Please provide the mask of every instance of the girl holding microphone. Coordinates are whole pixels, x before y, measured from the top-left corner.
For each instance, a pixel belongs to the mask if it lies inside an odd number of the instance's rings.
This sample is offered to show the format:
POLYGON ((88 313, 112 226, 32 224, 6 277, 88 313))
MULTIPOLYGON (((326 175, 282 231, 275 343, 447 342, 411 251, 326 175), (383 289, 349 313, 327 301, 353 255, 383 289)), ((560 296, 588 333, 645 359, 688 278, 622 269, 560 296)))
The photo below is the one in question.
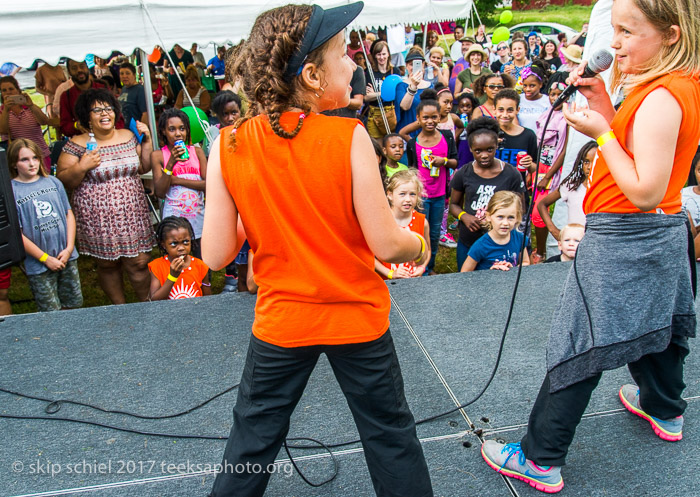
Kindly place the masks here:
POLYGON ((696 265, 688 239, 687 216, 681 212, 681 195, 700 136, 700 60, 695 52, 700 41, 700 3, 696 0, 615 0, 612 9, 614 62, 612 88, 623 90, 627 98, 616 112, 600 77, 582 78, 585 61, 569 79, 588 100, 589 108, 564 107, 564 115, 571 127, 598 141, 599 151, 590 173, 584 205, 587 227, 554 315, 547 350, 547 373, 530 416, 527 433, 519 443, 502 444, 489 440, 482 447, 482 455, 491 468, 550 494, 563 488, 561 470, 575 431, 603 371, 627 365, 636 385, 623 385, 617 393, 625 409, 649 422, 655 434, 668 442, 682 439, 684 402, 683 362, 689 351, 688 338, 695 336, 696 321, 691 270, 696 265))

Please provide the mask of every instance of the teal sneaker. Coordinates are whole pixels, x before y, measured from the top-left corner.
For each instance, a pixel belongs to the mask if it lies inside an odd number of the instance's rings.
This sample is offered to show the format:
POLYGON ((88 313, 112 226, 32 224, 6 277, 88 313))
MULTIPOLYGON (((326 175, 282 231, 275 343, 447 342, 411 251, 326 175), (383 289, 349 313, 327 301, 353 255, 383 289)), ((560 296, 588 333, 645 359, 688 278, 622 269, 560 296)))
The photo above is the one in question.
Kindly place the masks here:
POLYGON ((562 490, 564 484, 561 475, 561 466, 539 466, 526 458, 519 443, 504 444, 491 440, 486 440, 481 448, 481 455, 490 467, 503 475, 521 480, 540 491, 547 493, 556 493, 562 490))
POLYGON ((683 416, 679 416, 668 420, 662 420, 648 414, 641 409, 639 402, 639 389, 636 385, 626 384, 621 387, 619 391, 619 398, 627 410, 648 421, 651 425, 656 435, 666 441, 678 441, 682 439, 683 416))

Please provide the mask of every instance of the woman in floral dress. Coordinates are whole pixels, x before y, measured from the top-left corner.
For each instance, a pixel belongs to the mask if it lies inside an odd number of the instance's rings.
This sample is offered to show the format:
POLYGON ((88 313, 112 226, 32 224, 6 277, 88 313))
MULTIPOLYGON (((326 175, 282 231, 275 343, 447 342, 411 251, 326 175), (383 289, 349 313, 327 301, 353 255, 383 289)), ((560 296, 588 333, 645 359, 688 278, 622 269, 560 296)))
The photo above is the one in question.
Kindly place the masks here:
POLYGON ((120 116, 119 102, 108 90, 92 89, 81 94, 76 103, 75 112, 84 133, 71 138, 64 148, 58 162, 57 175, 69 191, 74 189, 72 200, 77 226, 77 241, 79 253, 96 257, 99 284, 114 305, 125 303, 123 284, 123 271, 127 275, 138 298, 142 301, 147 300, 150 278, 147 266, 155 241, 144 190, 139 175, 149 171, 152 145, 149 129, 144 123, 137 123, 142 142, 129 130, 114 128, 120 116), (91 133, 95 136, 98 148, 90 152, 86 149, 91 133))

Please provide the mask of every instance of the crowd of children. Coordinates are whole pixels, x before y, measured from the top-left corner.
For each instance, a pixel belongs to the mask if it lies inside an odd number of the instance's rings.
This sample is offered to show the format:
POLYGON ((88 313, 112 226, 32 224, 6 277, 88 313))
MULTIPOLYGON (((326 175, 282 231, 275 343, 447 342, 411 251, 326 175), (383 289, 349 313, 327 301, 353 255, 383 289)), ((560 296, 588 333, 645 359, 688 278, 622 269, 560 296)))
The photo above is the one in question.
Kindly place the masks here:
MULTIPOLYGON (((407 64, 406 88, 398 87, 399 127, 393 122, 373 143, 389 203, 398 226, 424 234, 432 256, 425 265, 393 265, 377 260, 376 272, 385 279, 434 275, 438 246, 455 249, 456 270, 507 269, 519 263, 515 248, 525 240, 524 264, 572 258, 571 249, 582 236, 580 227, 586 222, 582 209, 586 178, 597 153, 594 141, 582 148, 572 171, 563 181, 559 181, 569 132, 560 107, 554 109, 545 131, 544 125, 553 103, 566 86, 566 73, 552 72, 552 66, 536 58, 521 68, 516 57, 503 73, 484 71, 457 100, 441 77, 427 85, 417 64, 407 64), (553 204, 561 198, 570 213, 566 231, 553 223, 550 215, 553 204), (532 202, 533 243, 528 232, 521 235, 522 218, 532 202), (561 254, 545 254, 546 238, 550 233, 559 243, 561 254), (415 120, 408 119, 402 103, 410 96, 408 115, 415 112, 415 120)), ((162 147, 151 154, 154 194, 163 200, 163 221, 157 228, 158 247, 164 255, 150 263, 151 281, 150 300, 210 295, 210 272, 201 260, 200 240, 204 220, 207 155, 202 147, 191 145, 190 117, 176 107, 162 111, 156 129, 162 147)), ((65 190, 59 181, 33 165, 31 154, 41 158, 31 140, 15 141, 8 156, 27 255, 24 268, 39 310, 70 308, 82 306, 75 243, 75 222, 65 190), (33 229, 46 216, 50 216, 51 228, 33 229)), ((225 271, 225 291, 255 291, 251 249, 246 244, 225 271)), ((212 98, 211 109, 217 128, 232 125, 245 111, 245 103, 237 93, 225 89, 212 98)), ((415 48, 406 59, 414 62, 420 52, 415 48)), ((424 62, 429 65, 439 51, 433 50, 424 62)), ((700 193, 688 192, 688 199, 700 198, 700 193)), ((393 105, 384 103, 393 114, 393 105)))

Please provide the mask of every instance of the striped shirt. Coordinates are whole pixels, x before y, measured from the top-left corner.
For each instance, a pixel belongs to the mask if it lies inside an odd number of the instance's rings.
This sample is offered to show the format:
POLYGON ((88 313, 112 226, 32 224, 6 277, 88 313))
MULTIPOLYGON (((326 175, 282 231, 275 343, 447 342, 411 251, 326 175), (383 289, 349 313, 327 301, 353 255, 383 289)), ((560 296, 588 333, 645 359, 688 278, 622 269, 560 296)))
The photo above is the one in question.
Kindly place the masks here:
POLYGON ((30 109, 25 106, 21 106, 21 110, 19 114, 9 110, 9 121, 10 139, 17 139, 21 138, 33 140, 41 149, 44 157, 50 156, 50 151, 43 137, 41 126, 38 122, 30 109))

